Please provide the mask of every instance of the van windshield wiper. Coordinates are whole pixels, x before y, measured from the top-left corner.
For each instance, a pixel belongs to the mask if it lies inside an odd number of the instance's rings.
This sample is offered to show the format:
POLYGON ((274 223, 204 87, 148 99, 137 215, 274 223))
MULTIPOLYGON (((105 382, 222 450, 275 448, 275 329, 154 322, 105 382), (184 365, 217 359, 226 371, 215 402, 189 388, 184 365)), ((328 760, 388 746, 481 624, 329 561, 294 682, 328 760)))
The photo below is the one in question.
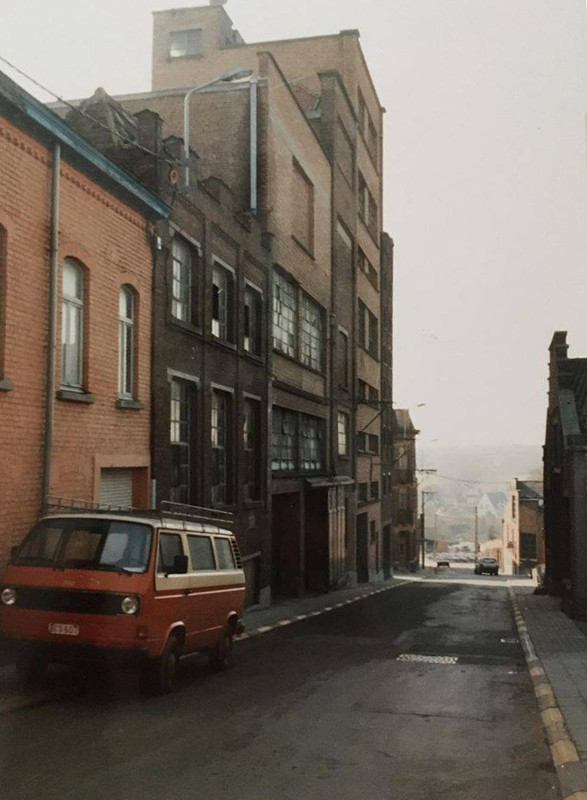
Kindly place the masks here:
POLYGON ((105 571, 112 571, 117 572, 123 574, 132 575, 137 573, 124 567, 118 564, 100 564, 90 567, 94 569, 105 571))

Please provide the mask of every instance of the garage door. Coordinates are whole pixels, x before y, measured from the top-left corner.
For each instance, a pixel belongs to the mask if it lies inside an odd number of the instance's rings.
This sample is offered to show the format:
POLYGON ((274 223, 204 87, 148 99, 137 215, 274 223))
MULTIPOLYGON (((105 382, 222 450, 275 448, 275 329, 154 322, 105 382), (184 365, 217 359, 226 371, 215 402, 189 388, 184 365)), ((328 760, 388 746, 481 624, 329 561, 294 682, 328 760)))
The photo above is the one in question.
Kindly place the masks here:
POLYGON ((100 479, 100 503, 105 505, 112 506, 132 507, 133 487, 133 473, 132 469, 102 469, 100 479))

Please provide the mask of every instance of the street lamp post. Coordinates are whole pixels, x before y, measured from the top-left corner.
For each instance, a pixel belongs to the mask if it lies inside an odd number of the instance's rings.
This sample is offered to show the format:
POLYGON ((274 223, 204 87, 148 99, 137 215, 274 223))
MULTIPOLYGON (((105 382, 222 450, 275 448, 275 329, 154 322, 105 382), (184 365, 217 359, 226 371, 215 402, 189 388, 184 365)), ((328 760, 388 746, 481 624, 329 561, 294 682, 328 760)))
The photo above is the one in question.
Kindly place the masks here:
POLYGON ((218 83, 227 82, 231 82, 247 78, 252 75, 253 70, 245 67, 233 67, 217 77, 200 85, 191 88, 187 92, 184 98, 184 132, 183 136, 184 144, 183 152, 184 170, 184 186, 189 188, 190 178, 189 162, 190 140, 189 113, 189 105, 191 96, 195 93, 218 83))

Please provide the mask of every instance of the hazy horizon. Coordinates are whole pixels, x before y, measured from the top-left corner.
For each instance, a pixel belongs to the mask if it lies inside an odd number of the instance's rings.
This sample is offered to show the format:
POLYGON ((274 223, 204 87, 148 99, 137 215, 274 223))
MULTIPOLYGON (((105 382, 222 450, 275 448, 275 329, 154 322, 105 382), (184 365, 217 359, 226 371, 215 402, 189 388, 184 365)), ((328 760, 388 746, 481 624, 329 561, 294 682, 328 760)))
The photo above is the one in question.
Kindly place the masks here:
MULTIPOLYGON (((534 445, 542 444, 546 406, 548 345, 555 329, 569 330, 570 356, 587 356, 586 295, 587 210, 586 139, 587 84, 585 0, 569 0, 556 6, 549 0, 373 0, 359 5, 342 0, 280 0, 230 0, 225 7, 247 42, 335 32, 345 28, 360 28, 362 46, 386 113, 384 225, 396 242, 395 313, 395 397, 399 407, 410 407, 426 451, 438 442, 446 446, 459 444, 534 445)), ((89 96, 100 85, 113 95, 150 89, 151 13, 154 9, 206 4, 139 0, 93 3, 56 0, 48 5, 25 0, 4 9, 0 37, 0 54, 65 98, 89 96)), ((50 99, 0 63, 1 68, 44 101, 50 99)))

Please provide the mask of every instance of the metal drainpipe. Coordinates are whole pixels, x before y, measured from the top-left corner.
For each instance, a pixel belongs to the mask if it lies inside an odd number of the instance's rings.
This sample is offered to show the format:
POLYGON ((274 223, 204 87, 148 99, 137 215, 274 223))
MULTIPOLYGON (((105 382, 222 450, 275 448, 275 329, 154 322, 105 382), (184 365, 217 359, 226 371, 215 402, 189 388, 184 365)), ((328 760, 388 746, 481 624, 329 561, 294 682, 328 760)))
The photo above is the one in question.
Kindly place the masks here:
POLYGON ((47 342, 47 369, 44 440, 43 445, 44 458, 41 497, 41 513, 43 513, 48 501, 50 491, 52 450, 55 409, 56 335, 57 308, 58 265, 59 257, 59 196, 60 182, 61 148, 60 143, 55 143, 53 150, 50 217, 50 249, 48 294, 49 306, 47 342))
POLYGON ((257 214, 257 207, 258 203, 257 194, 257 167, 258 145, 258 78, 252 78, 250 82, 250 210, 253 214, 257 214))

